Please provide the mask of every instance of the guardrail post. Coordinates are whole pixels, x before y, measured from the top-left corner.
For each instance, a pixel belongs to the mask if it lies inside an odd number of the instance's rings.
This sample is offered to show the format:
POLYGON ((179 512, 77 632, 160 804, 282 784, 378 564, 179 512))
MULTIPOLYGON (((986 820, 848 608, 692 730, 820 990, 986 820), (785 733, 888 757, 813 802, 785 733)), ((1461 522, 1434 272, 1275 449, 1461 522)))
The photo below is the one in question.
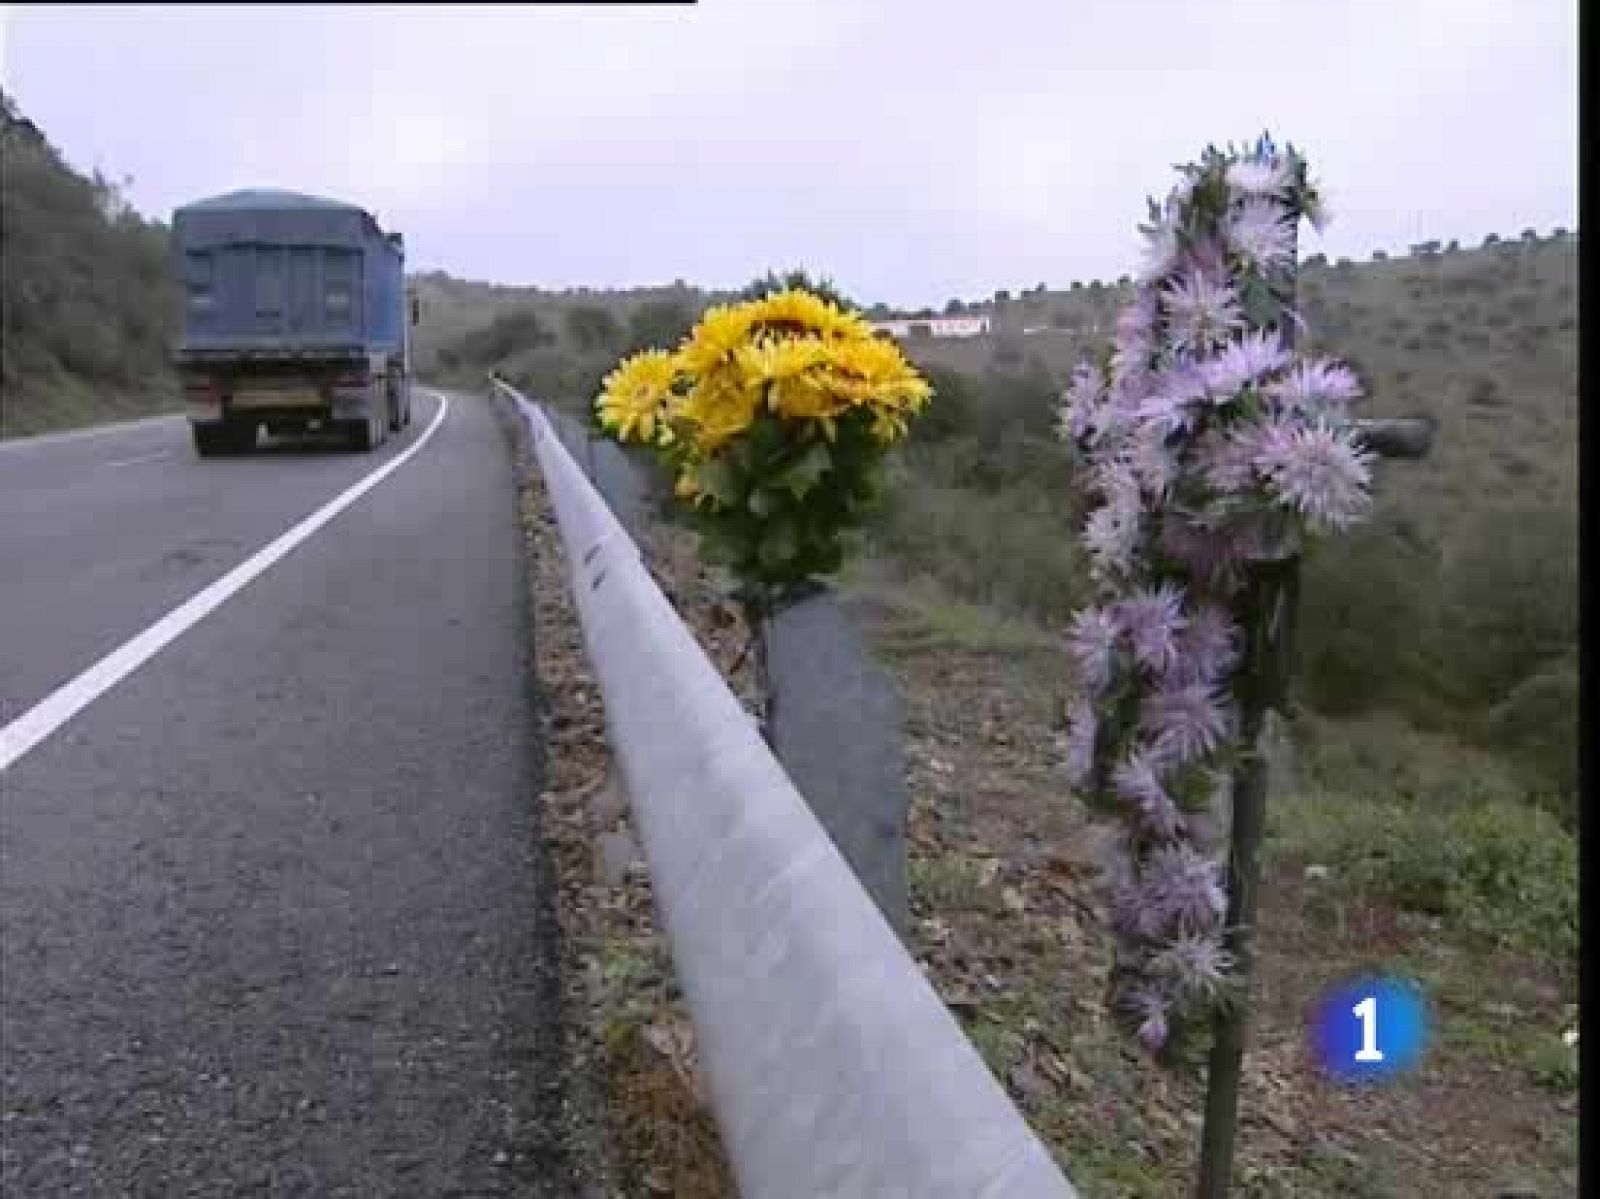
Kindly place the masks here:
POLYGON ((822 591, 785 607, 768 619, 763 629, 769 689, 768 732, 774 752, 877 906, 902 940, 907 933, 906 840, 908 802, 904 774, 901 698, 891 679, 874 663, 834 593, 822 591))

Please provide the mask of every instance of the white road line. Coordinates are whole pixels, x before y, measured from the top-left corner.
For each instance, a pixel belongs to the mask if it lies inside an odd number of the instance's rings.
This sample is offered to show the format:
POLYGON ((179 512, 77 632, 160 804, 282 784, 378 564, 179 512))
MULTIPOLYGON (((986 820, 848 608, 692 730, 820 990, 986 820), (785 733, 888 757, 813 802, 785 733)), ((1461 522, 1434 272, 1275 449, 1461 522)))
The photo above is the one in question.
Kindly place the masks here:
POLYGON ((448 399, 438 394, 439 410, 429 426, 412 446, 359 481, 246 560, 68 682, 0 730, 0 773, 8 768, 89 705, 245 587, 419 452, 441 425, 449 408, 448 399))
POLYGON ((164 459, 171 456, 171 451, 166 450, 137 456, 129 458, 109 461, 104 464, 109 467, 121 467, 164 459))
POLYGON ((63 432, 27 436, 0 440, 0 453, 46 447, 96 437, 122 433, 182 419, 181 412, 63 432))

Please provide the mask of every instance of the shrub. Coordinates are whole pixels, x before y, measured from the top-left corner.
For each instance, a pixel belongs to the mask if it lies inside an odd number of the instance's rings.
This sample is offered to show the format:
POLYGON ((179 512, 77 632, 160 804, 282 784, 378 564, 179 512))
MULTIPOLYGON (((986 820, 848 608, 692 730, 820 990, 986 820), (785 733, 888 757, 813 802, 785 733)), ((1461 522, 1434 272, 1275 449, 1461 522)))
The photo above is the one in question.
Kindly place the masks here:
POLYGON ((1359 528, 1338 541, 1314 546, 1303 566, 1295 685, 1300 695, 1318 711, 1342 715, 1355 714, 1392 701, 1410 686, 1418 668, 1417 648, 1437 593, 1437 564, 1431 552, 1405 544, 1392 523, 1359 528))
POLYGON ((631 355, 646 349, 664 349, 677 345, 695 324, 696 314, 688 305, 676 300, 648 300, 633 311, 628 320, 626 353, 631 355))
POLYGON ((1020 366, 1024 360, 1025 352, 1023 343, 1019 337, 1012 335, 1001 335, 996 338, 992 354, 993 363, 1003 366, 1020 366))
POLYGON ((1282 834, 1293 839, 1295 852, 1330 867, 1342 886, 1446 920, 1504 946, 1539 954, 1570 975, 1575 970, 1578 947, 1577 849, 1575 839, 1548 813, 1515 801, 1489 800, 1454 808, 1329 796, 1296 807, 1293 829, 1282 834))
POLYGON ((580 351, 595 351, 608 354, 614 351, 622 340, 623 330, 615 316, 607 309, 589 305, 581 305, 568 311, 564 319, 567 336, 580 351))
POLYGON ((1535 664, 1556 660, 1578 643, 1578 564, 1576 507, 1513 499, 1481 512, 1454 538, 1437 600, 1438 610, 1428 648, 1434 676, 1446 697, 1455 702, 1484 707, 1503 701, 1535 664))
POLYGON ((927 368, 924 373, 933 390, 933 401, 920 419, 912 424, 910 438, 913 443, 928 443, 941 442, 957 436, 971 434, 977 426, 978 399, 975 381, 969 376, 949 368, 935 365, 927 368))
POLYGON ((1576 818, 1575 802, 1578 782, 1578 719, 1579 679, 1575 660, 1569 658, 1536 672, 1515 686, 1490 712, 1488 726, 1491 742, 1512 752, 1557 799, 1557 813, 1570 822, 1576 818))
POLYGON ((958 598, 1046 620, 1063 621, 1082 596, 1085 573, 1073 540, 1059 535, 1064 521, 1071 518, 1060 490, 1051 495, 1035 488, 1010 487, 988 493, 937 478, 937 469, 921 454, 911 454, 893 470, 884 505, 868 532, 874 548, 908 574, 924 574, 940 582, 958 598))

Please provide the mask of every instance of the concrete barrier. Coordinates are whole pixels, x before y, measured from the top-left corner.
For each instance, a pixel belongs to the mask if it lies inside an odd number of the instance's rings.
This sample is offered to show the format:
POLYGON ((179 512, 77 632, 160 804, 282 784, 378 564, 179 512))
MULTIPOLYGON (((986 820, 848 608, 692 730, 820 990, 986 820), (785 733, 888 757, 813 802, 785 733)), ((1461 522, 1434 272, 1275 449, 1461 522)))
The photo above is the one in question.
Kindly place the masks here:
POLYGON ((737 700, 645 570, 638 553, 539 409, 499 383, 519 405, 557 515, 588 655, 603 692, 609 736, 641 831, 660 920, 693 1018, 713 1108, 741 1194, 747 1199, 833 1196, 869 1199, 1075 1199, 1075 1193, 940 1000, 758 734, 737 700))

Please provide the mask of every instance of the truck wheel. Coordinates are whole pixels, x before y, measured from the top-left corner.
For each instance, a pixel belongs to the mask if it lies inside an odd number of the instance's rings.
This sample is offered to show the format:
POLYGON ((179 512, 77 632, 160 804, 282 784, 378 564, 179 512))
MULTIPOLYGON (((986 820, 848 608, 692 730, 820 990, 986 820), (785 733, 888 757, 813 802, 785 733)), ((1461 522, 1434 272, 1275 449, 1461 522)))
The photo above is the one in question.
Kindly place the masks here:
POLYGON ((194 447, 198 456, 204 458, 216 457, 227 451, 228 428, 215 425, 192 425, 191 429, 194 447))
POLYGON ((402 402, 398 387, 389 391, 388 398, 388 429, 392 432, 399 432, 403 427, 402 402))
POLYGON ((359 421, 351 422, 347 427, 347 441, 349 448, 357 452, 369 452, 376 446, 376 439, 374 427, 375 422, 370 419, 364 419, 359 421))
POLYGON ((256 447, 258 438, 258 426, 254 424, 238 424, 227 427, 229 452, 242 455, 253 452, 256 447))

